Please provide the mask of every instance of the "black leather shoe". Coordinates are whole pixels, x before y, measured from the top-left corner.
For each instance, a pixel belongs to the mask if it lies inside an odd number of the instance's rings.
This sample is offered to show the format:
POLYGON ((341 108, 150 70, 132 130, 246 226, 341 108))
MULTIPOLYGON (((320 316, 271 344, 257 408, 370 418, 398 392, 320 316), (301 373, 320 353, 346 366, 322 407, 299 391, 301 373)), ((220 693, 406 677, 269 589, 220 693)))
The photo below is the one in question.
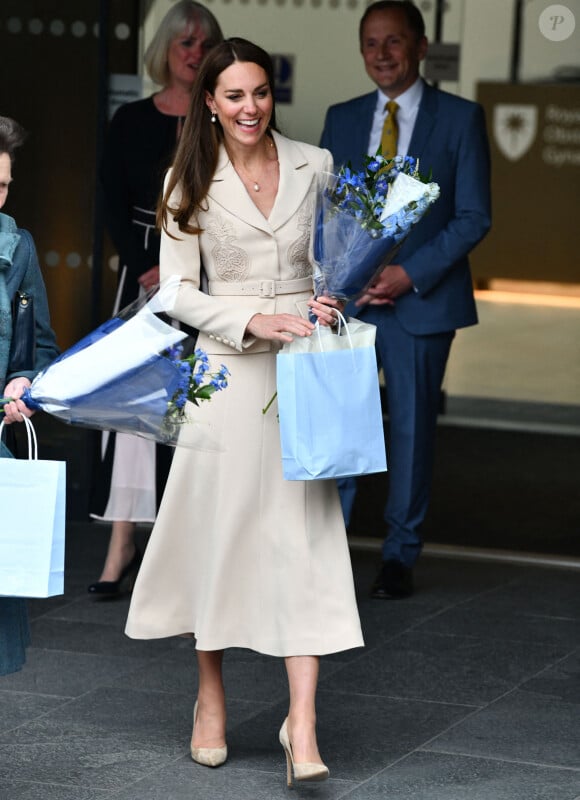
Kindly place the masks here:
POLYGON ((371 590, 371 597, 377 599, 383 599, 402 598, 411 596, 414 590, 412 569, 395 560, 388 560, 383 562, 381 569, 377 576, 371 590))
POLYGON ((142 556, 137 548, 131 561, 125 567, 122 571, 117 581, 100 581, 92 584, 87 587, 88 593, 100 599, 112 599, 120 596, 125 585, 129 591, 131 591, 141 564, 142 556))

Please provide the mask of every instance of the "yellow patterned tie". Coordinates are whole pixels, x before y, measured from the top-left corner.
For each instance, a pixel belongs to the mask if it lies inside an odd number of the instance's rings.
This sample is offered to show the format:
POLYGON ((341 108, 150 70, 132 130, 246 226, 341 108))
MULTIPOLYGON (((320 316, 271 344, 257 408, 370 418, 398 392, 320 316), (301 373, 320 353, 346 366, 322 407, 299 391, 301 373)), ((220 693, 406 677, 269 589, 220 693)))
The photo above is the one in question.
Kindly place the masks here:
POLYGON ((395 101, 389 101, 385 104, 385 108, 388 112, 384 122, 381 139, 381 148, 383 157, 387 159, 393 158, 397 155, 398 133, 398 126, 396 116, 399 106, 395 101))

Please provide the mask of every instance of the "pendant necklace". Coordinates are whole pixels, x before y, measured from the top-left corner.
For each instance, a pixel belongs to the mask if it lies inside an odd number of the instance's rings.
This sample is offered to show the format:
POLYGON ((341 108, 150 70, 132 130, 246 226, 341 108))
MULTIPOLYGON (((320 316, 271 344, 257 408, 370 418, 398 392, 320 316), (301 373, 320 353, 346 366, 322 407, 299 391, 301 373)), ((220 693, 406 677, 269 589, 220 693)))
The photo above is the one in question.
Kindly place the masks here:
POLYGON ((261 187, 257 181, 253 181, 253 187, 252 187, 255 192, 259 192, 261 187))
POLYGON ((250 181, 252 183, 252 187, 255 192, 259 192, 261 188, 260 184, 249 175, 244 168, 239 165, 238 164, 238 169, 241 169, 242 171, 250 181))
MULTIPOLYGON (((260 184, 250 176, 247 172, 244 167, 243 168, 239 163, 238 167, 246 176, 250 181, 252 183, 252 187, 255 192, 260 192, 261 188, 260 184)), ((274 146, 272 141, 269 141, 269 147, 272 148, 274 146)), ((267 160, 273 160, 272 158, 267 160)))

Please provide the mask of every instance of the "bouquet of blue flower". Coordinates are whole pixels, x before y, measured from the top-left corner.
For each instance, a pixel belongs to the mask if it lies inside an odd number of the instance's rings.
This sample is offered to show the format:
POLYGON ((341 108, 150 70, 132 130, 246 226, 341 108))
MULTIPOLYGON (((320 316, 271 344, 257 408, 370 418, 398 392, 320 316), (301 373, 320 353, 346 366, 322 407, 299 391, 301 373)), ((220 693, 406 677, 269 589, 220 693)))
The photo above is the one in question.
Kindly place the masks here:
POLYGON ((178 344, 168 350, 165 355, 179 368, 179 383, 167 405, 167 409, 164 415, 164 426, 168 431, 188 420, 185 410, 187 400, 198 406, 202 400, 209 400, 215 392, 225 389, 228 384, 227 378, 230 374, 226 366, 222 364, 218 372, 211 372, 208 355, 198 347, 191 355, 183 357, 183 344, 178 344))
POLYGON ((420 220, 439 195, 439 185, 420 175, 418 160, 408 156, 400 156, 387 160, 379 153, 372 157, 367 155, 362 170, 357 172, 344 166, 337 175, 326 174, 318 194, 313 239, 314 277, 315 293, 349 300, 360 296, 387 263, 391 262, 414 225, 420 220))
MULTIPOLYGON (((178 282, 172 279, 162 286, 154 295, 132 304, 78 342, 38 374, 21 398, 29 408, 44 411, 66 422, 91 428, 136 434, 170 445, 178 444, 180 426, 188 420, 186 409, 187 400, 197 405, 227 386, 228 369, 222 364, 218 372, 211 372, 207 354, 199 348, 189 355, 184 355, 188 334, 170 324, 163 316, 172 309, 178 282)), ((13 399, 1 398, 0 406, 13 399)))

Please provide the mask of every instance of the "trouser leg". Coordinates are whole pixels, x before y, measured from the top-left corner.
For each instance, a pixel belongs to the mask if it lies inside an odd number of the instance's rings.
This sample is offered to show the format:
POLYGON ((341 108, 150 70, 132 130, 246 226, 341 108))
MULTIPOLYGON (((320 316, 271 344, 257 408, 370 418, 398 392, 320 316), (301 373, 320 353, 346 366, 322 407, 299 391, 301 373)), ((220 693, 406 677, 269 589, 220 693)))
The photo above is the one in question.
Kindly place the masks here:
POLYGON ((422 546, 421 529, 428 507, 431 487, 437 414, 439 408, 441 385, 454 332, 424 336, 414 336, 403 329, 392 310, 373 309, 365 314, 365 320, 377 325, 377 346, 385 377, 389 419, 387 446, 389 478, 389 490, 384 516, 388 531, 382 549, 383 560, 396 560, 411 568, 419 556, 422 546))

